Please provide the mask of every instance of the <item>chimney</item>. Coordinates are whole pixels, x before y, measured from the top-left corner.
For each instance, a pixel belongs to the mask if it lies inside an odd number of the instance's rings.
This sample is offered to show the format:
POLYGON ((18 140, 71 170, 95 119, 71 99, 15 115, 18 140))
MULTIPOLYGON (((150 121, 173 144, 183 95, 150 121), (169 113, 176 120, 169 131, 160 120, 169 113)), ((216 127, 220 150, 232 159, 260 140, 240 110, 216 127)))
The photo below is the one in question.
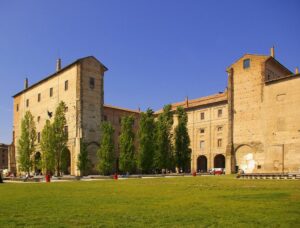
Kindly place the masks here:
POLYGON ((28 87, 28 78, 25 78, 24 85, 24 89, 27 89, 28 87))
POLYGON ((56 64, 56 71, 62 70, 61 69, 61 60, 62 59, 58 58, 56 64))
POLYGON ((187 96, 185 101, 186 103, 186 107, 188 108, 189 107, 189 103, 188 96, 187 96))
POLYGON ((270 51, 271 53, 271 57, 275 58, 275 49, 273 45, 270 51))
POLYGON ((299 74, 299 70, 297 66, 295 69, 295 74, 299 74))

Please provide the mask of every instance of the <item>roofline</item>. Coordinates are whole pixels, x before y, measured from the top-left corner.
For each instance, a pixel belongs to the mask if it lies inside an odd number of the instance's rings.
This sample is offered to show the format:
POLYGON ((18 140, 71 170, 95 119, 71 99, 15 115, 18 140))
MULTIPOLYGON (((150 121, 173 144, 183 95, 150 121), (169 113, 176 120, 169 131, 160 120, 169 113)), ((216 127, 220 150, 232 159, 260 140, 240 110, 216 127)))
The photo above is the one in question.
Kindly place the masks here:
POLYGON ((37 82, 33 84, 27 88, 23 90, 12 96, 14 98, 32 89, 38 85, 56 76, 64 71, 77 64, 84 59, 89 58, 94 58, 102 67, 103 65, 104 71, 107 71, 109 69, 106 66, 101 63, 98 59, 93 56, 88 56, 86 57, 85 57, 78 59, 64 67, 58 71, 48 76, 37 82))
POLYGON ((107 104, 104 104, 103 106, 104 108, 108 108, 120 110, 124 111, 131 112, 139 114, 142 113, 140 111, 136 110, 129 109, 120 107, 107 104))
POLYGON ((266 85, 275 83, 280 82, 287 80, 292 80, 296 78, 300 78, 300 73, 296 74, 287 75, 287 76, 275 79, 266 81, 265 82, 266 85))
POLYGON ((286 67, 278 61, 278 60, 271 56, 269 56, 269 57, 266 61, 266 62, 270 60, 273 60, 283 68, 288 71, 292 76, 293 72, 286 67))
POLYGON ((232 65, 233 65, 239 61, 240 59, 244 58, 244 56, 248 55, 257 56, 268 57, 272 57, 268 55, 259 54, 255 54, 247 53, 245 55, 244 53, 241 57, 236 60, 231 64, 227 67, 226 68, 227 73, 232 67, 232 65))
MULTIPOLYGON (((198 107, 204 107, 220 103, 226 103, 228 102, 227 95, 226 97, 227 93, 226 91, 222 93, 213 94, 208 96, 196 98, 197 99, 188 100, 188 106, 186 106, 186 100, 184 101, 173 103, 169 104, 172 106, 171 109, 172 112, 176 110, 177 107, 182 107, 187 110, 192 109, 194 109, 198 107), (225 98, 222 100, 213 101, 206 103, 193 106, 191 105, 194 103, 199 102, 203 102, 218 98, 222 98, 223 97, 225 98)), ((162 112, 164 110, 162 109, 159 110, 154 113, 157 114, 158 114, 162 112)))
POLYGON ((260 56, 267 57, 266 61, 264 62, 266 62, 272 59, 273 60, 283 68, 289 72, 291 74, 293 74, 293 72, 291 71, 286 67, 282 64, 276 59, 273 57, 269 55, 255 54, 251 54, 247 53, 243 55, 226 68, 227 73, 232 67, 232 65, 233 65, 239 61, 240 59, 245 58, 243 57, 247 55, 260 56))

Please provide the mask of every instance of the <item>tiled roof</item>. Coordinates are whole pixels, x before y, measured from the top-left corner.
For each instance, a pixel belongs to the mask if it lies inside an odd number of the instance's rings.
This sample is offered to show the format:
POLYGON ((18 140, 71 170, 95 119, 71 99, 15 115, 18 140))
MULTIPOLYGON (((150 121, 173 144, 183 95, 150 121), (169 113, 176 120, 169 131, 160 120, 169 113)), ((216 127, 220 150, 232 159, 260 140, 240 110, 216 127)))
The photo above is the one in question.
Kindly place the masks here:
POLYGON ((98 59, 93 56, 88 56, 86 57, 85 57, 78 59, 75 61, 64 67, 58 71, 48 76, 41 80, 36 83, 33 84, 27 88, 21 91, 13 96, 14 97, 18 96, 27 91, 48 80, 56 76, 60 73, 66 70, 72 66, 87 58, 93 58, 97 60, 104 68, 106 70, 108 70, 98 59))
MULTIPOLYGON (((187 99, 184 101, 170 104, 172 105, 172 111, 175 111, 177 107, 181 106, 185 108, 192 108, 199 107, 216 103, 223 102, 227 102, 227 91, 224 92, 204 97, 202 97, 190 100, 187 99)), ((156 114, 158 114, 162 112, 162 109, 156 112, 156 114)))

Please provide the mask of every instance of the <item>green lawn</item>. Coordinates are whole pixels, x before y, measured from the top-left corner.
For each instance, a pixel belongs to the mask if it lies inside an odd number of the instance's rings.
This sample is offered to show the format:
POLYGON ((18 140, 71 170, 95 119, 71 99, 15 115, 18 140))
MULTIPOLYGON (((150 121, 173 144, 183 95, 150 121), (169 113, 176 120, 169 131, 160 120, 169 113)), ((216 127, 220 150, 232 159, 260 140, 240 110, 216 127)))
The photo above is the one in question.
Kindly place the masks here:
POLYGON ((139 227, 143 226, 152 227, 179 227, 183 226, 194 227, 208 226, 261 227, 265 226, 279 227, 300 227, 300 181, 294 180, 239 180, 231 176, 212 177, 186 177, 151 179, 108 180, 102 181, 82 182, 44 183, 21 184, 17 183, 10 183, 0 184, 0 227, 28 226, 49 227, 76 227, 80 226, 101 227, 139 227))

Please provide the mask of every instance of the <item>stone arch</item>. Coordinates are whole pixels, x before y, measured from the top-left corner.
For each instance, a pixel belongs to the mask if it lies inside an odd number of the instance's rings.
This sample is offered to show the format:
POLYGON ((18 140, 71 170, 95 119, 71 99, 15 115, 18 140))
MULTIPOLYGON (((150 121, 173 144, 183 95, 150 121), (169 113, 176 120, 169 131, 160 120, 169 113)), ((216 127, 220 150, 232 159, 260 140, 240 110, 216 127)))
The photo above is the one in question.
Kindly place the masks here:
POLYGON ((255 168, 254 151, 252 147, 250 145, 246 144, 240 144, 235 150, 235 159, 236 171, 243 170, 243 172, 248 173, 252 173, 255 168))
POLYGON ((207 172, 207 157, 203 155, 200 155, 197 159, 197 172, 207 172))
POLYGON ((214 168, 225 168, 225 156, 222 154, 217 154, 214 158, 214 168))

